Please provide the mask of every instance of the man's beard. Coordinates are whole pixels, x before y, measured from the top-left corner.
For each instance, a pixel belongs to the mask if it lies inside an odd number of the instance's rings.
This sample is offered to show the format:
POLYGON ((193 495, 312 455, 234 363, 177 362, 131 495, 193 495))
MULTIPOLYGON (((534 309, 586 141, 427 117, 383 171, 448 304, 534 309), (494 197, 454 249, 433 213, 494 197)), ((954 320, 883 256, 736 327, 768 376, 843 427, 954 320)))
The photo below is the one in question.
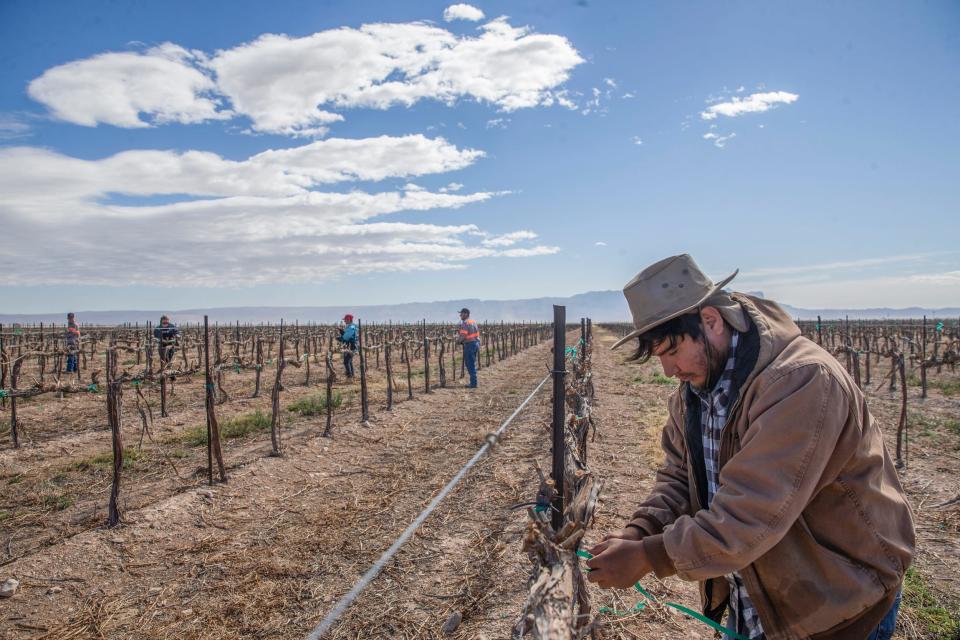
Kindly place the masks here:
POLYGON ((722 352, 717 350, 714 346, 710 344, 706 336, 702 336, 704 348, 704 361, 707 371, 707 377, 702 387, 693 386, 697 391, 710 391, 716 384, 719 380, 725 368, 729 353, 729 349, 725 348, 722 352))

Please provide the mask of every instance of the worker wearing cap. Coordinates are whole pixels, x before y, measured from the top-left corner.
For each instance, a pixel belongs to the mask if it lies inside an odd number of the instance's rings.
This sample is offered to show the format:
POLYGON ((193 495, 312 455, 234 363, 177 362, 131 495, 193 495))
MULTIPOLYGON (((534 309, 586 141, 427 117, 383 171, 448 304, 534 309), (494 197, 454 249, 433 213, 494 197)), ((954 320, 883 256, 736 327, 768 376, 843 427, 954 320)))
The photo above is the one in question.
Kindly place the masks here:
POLYGON ((470 319, 470 311, 466 308, 462 308, 459 313, 461 321, 458 328, 457 342, 463 345, 463 356, 465 365, 469 375, 469 388, 475 388, 478 386, 477 379, 477 359, 479 354, 480 342, 480 335, 478 326, 475 320, 470 319))
POLYGON ((649 572, 699 582, 703 614, 720 623, 726 610, 729 631, 748 639, 886 640, 893 634, 904 576, 914 553, 915 535, 911 511, 877 424, 860 389, 836 358, 803 336, 788 314, 774 302, 722 289, 737 273, 714 285, 688 254, 664 259, 641 272, 623 288, 636 329, 613 346, 631 343, 637 363, 658 357, 665 374, 681 381, 668 403, 668 417, 660 439, 665 458, 652 489, 623 529, 609 534, 591 549, 589 580, 603 587, 628 588, 649 572))
POLYGON ((172 361, 175 350, 178 337, 178 330, 175 325, 171 323, 167 315, 162 315, 160 319, 160 325, 154 329, 154 337, 158 342, 158 347, 161 369, 166 368, 172 361))
POLYGON ((353 323, 353 318, 352 314, 346 314, 343 318, 343 326, 337 339, 342 345, 342 350, 345 373, 347 378, 354 378, 353 356, 358 351, 358 330, 357 325, 353 323))

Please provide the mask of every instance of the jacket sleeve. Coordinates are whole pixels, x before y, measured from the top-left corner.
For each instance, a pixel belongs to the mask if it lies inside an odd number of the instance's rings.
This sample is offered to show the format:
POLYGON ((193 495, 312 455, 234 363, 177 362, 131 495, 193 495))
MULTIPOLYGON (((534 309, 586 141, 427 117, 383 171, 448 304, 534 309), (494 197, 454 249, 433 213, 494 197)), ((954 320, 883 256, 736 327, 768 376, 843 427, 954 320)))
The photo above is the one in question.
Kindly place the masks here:
POLYGON ((657 472, 654 486, 648 496, 633 515, 628 525, 639 529, 646 536, 660 533, 681 516, 688 514, 690 510, 688 474, 685 448, 681 425, 682 417, 678 422, 679 408, 682 401, 678 392, 671 397, 669 415, 661 435, 661 447, 665 456, 664 463, 657 472))
POLYGON ((759 390, 746 409, 749 426, 743 437, 740 450, 725 464, 720 474, 720 486, 709 508, 679 519, 662 534, 645 538, 644 547, 659 578, 676 573, 685 580, 701 580, 728 574, 748 566, 782 539, 824 482, 824 470, 838 456, 851 455, 852 451, 836 451, 838 441, 848 421, 850 401, 840 381, 818 364, 805 364, 784 373, 759 390))

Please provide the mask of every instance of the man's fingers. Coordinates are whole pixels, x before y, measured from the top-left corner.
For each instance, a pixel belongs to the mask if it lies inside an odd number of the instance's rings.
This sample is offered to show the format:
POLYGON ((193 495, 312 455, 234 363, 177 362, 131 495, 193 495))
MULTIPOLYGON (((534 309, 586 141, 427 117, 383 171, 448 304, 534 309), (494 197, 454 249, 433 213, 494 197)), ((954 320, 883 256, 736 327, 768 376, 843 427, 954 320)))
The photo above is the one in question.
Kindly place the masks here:
POLYGON ((592 555, 596 556, 605 551, 616 538, 607 537, 589 549, 589 551, 592 555))

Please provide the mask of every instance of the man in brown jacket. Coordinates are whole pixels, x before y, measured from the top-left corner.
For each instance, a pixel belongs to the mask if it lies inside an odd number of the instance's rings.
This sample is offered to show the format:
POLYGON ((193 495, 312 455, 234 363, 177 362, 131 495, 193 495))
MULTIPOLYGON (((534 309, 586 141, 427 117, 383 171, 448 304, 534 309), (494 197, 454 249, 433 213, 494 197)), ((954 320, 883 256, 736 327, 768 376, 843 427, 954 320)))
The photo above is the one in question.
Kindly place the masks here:
POLYGON ((671 399, 661 444, 666 458, 652 490, 624 529, 610 534, 591 549, 589 580, 603 587, 627 588, 651 571, 661 578, 673 575, 699 583, 704 614, 719 622, 727 610, 726 628, 744 638, 870 640, 890 638, 895 623, 902 581, 914 550, 915 538, 911 512, 876 421, 871 415, 862 392, 834 357, 803 336, 787 314, 773 302, 721 290, 737 273, 714 285, 687 254, 664 259, 641 272, 624 289, 636 329, 613 347, 633 341, 637 362, 658 356, 666 374, 682 381, 671 399))

